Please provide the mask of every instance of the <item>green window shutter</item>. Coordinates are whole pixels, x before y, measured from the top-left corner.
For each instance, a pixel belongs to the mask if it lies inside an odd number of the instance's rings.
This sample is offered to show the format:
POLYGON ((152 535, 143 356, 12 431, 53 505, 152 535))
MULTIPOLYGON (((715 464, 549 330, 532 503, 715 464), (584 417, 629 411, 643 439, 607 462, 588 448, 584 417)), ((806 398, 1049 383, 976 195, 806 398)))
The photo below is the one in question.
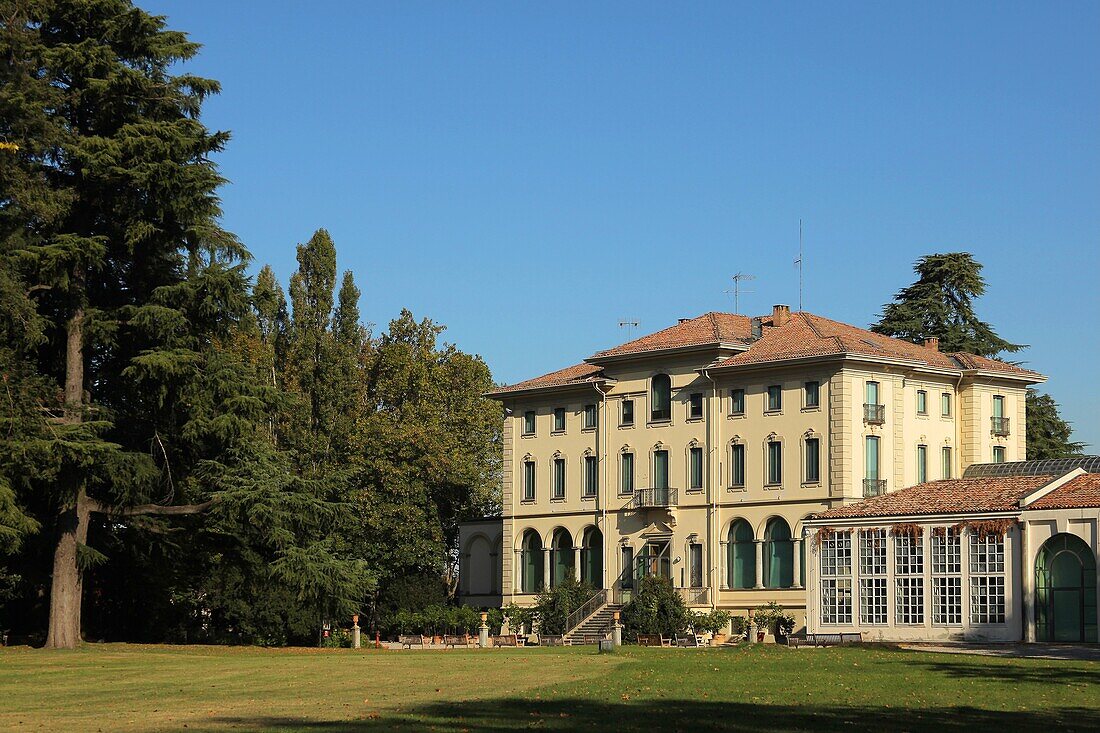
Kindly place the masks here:
POLYGON ((691 447, 690 454, 691 465, 690 469, 691 473, 691 483, 690 488, 697 489, 703 488, 703 449, 699 447, 691 447))
POLYGON ((665 489, 669 488, 669 478, 668 451, 664 450, 659 450, 654 452, 654 467, 653 488, 661 489, 665 489))

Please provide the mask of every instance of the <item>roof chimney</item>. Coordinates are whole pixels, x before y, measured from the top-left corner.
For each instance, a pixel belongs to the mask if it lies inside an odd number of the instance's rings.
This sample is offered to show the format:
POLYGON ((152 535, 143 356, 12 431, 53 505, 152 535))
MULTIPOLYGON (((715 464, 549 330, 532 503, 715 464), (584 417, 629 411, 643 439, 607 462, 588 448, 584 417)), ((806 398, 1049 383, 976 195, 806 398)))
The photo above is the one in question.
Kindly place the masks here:
POLYGON ((681 324, 686 322, 692 320, 691 318, 683 318, 683 317, 678 319, 678 324, 681 324))
POLYGON ((923 341, 923 347, 934 350, 939 351, 939 337, 925 337, 923 341))
POLYGON ((787 305, 777 304, 779 305, 773 305, 772 324, 775 327, 780 327, 790 320, 790 307, 787 305))

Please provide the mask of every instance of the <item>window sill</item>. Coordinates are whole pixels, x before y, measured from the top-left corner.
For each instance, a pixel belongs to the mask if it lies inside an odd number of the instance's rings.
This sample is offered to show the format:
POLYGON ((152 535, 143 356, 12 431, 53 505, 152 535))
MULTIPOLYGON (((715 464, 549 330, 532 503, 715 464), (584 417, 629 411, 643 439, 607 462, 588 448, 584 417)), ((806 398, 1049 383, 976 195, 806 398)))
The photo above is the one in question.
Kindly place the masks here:
POLYGON ((764 416, 773 416, 782 415, 783 413, 782 408, 777 410, 765 410, 763 413, 764 416))
POLYGON ((537 437, 537 433, 521 433, 520 436, 522 438, 533 438, 537 437))
POLYGON ((582 433, 592 433, 596 431, 597 427, 593 426, 591 427, 583 427, 581 430, 582 433))
POLYGON ((567 502, 565 501, 567 501, 565 497, 560 497, 562 498, 552 498, 550 499, 550 503, 555 504, 562 504, 567 502))
POLYGON ((704 418, 701 416, 697 417, 690 417, 686 419, 685 423, 700 423, 704 421, 704 418))
POLYGON ((633 423, 620 423, 618 426, 619 429, 632 429, 635 427, 635 423, 631 422, 633 423))
POLYGON ((802 481, 802 488, 819 488, 822 486, 822 482, 819 480, 815 481, 802 481))
POLYGON ((818 412, 822 411, 820 405, 815 406, 805 406, 801 408, 801 412, 805 413, 818 412))
POLYGON ((686 494, 701 494, 704 490, 702 486, 697 488, 690 488, 686 489, 686 494))
POLYGON ((747 489, 744 485, 728 486, 726 491, 729 493, 747 493, 747 489))
POLYGON ((560 436, 565 435, 567 434, 565 430, 555 430, 550 432, 551 437, 552 436, 560 436))
POLYGON ((651 420, 647 422, 647 427, 653 428, 670 426, 673 424, 671 418, 666 420, 651 420))
POLYGON ((534 505, 538 502, 534 499, 521 499, 521 505, 534 505))
POLYGON ((764 490, 770 490, 777 491, 782 489, 784 485, 780 484, 766 484, 763 486, 764 490))
POLYGON ((745 413, 732 413, 727 415, 727 419, 732 420, 743 419, 746 417, 745 413))
POLYGON ((581 495, 581 502, 591 502, 596 500, 597 496, 595 493, 590 495, 581 495))

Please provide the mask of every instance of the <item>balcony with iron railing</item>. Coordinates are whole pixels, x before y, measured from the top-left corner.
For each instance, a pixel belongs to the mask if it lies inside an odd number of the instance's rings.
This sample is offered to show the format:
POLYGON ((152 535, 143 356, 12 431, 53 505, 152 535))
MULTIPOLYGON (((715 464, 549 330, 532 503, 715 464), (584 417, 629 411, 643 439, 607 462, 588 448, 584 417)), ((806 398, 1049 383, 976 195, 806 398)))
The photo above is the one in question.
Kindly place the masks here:
POLYGON ((990 418, 993 436, 1006 437, 1010 434, 1010 419, 1007 417, 997 417, 995 416, 990 418))
POLYGON ((885 406, 878 404, 871 404, 865 403, 863 407, 864 409, 864 421, 869 424, 880 425, 884 424, 885 420, 885 406))
POLYGON ((872 497, 881 495, 886 493, 887 480, 883 479, 865 479, 863 481, 863 493, 864 497, 872 497))
POLYGON ((631 506, 636 509, 647 508, 659 508, 676 507, 678 500, 678 490, 674 488, 644 488, 634 490, 631 506))

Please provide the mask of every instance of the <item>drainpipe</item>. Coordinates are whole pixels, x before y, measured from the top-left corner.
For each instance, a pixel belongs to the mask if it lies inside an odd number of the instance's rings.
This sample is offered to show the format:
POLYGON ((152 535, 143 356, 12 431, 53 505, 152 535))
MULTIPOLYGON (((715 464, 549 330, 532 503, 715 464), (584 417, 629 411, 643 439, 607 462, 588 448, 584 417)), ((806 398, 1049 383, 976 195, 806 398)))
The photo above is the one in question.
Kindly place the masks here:
POLYGON ((606 496, 608 490, 606 456, 602 454, 605 449, 607 437, 608 421, 606 406, 606 394, 597 383, 593 381, 592 385, 599 395, 601 408, 596 438, 597 443, 596 452, 598 463, 601 467, 600 475, 601 491, 597 491, 597 500, 599 504, 597 515, 597 520, 600 524, 601 537, 601 551, 603 556, 601 560, 601 583, 604 589, 608 588, 607 577, 608 567, 607 548, 608 542, 606 496), (604 440, 600 439, 600 431, 604 431, 604 440))
POLYGON ((708 581, 711 610, 717 607, 719 582, 715 583, 715 560, 721 561, 714 553, 715 539, 714 527, 716 516, 716 505, 717 501, 714 477, 714 465, 719 467, 719 484, 721 480, 721 461, 715 459, 720 438, 720 426, 714 418, 715 406, 719 400, 716 380, 712 377, 708 369, 704 368, 700 372, 712 385, 712 399, 708 408, 706 437, 707 441, 708 469, 709 478, 708 485, 707 530, 708 581), (712 426, 715 433, 715 442, 711 442, 712 426))

